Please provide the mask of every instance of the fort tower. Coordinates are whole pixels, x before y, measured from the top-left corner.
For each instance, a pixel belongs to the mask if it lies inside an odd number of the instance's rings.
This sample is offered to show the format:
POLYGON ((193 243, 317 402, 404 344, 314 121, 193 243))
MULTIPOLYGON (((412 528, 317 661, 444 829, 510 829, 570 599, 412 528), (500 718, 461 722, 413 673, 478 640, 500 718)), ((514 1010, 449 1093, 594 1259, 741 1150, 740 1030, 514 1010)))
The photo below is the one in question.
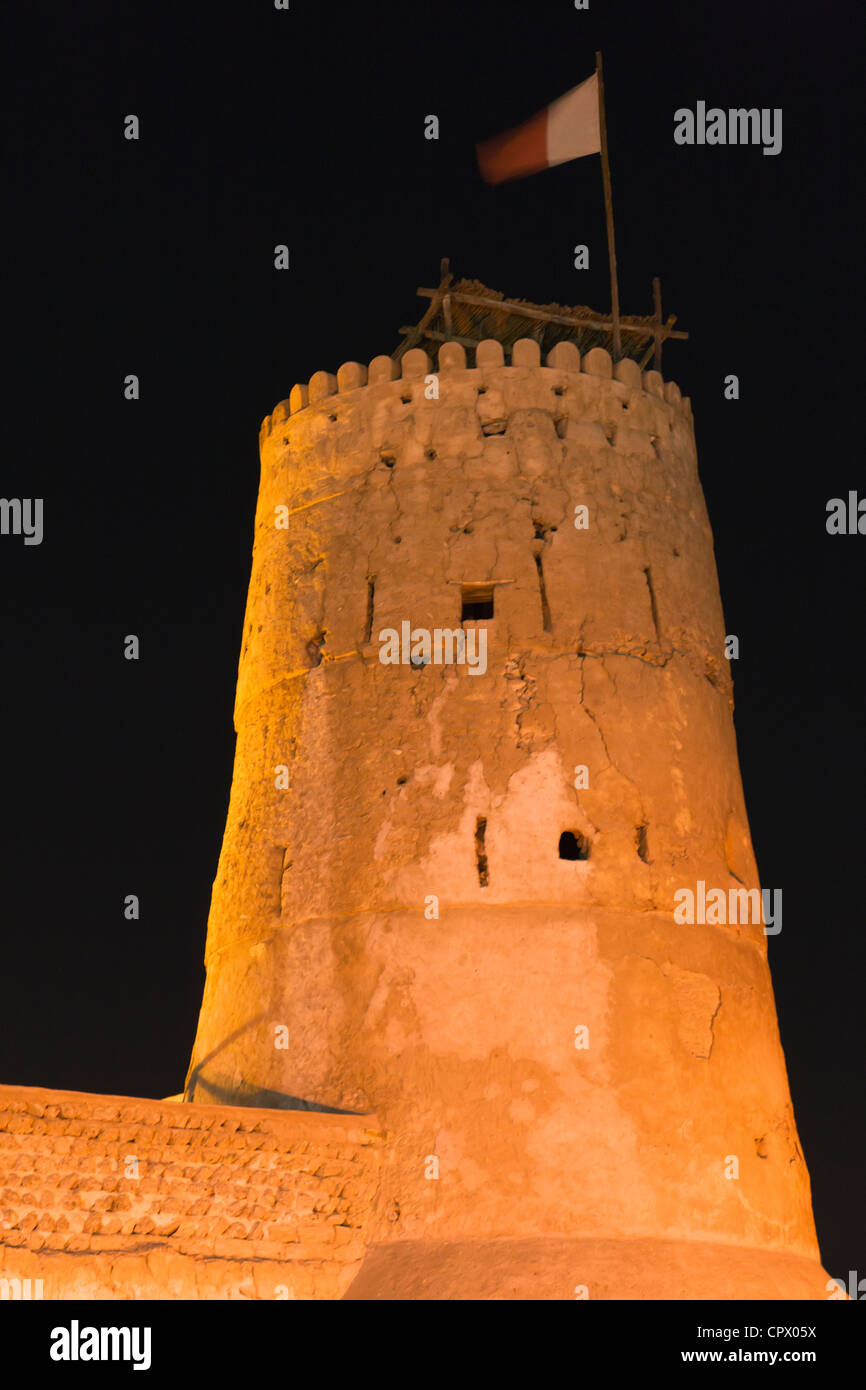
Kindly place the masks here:
POLYGON ((565 341, 542 355, 538 341, 485 339, 468 362, 459 342, 443 342, 435 364, 422 349, 317 374, 264 420, 253 560, 236 699, 237 750, 228 819, 208 924, 205 991, 185 1096, 195 1102, 377 1114, 388 1138, 366 1258, 348 1297, 571 1298, 584 1286, 592 1298, 825 1297, 805 1166, 792 1113, 761 921, 678 924, 676 891, 759 889, 738 765, 722 610, 689 404, 660 374, 565 341), (484 631, 486 663, 429 659, 422 632, 484 631), (415 641, 396 664, 381 660, 389 630, 404 635, 415 641))

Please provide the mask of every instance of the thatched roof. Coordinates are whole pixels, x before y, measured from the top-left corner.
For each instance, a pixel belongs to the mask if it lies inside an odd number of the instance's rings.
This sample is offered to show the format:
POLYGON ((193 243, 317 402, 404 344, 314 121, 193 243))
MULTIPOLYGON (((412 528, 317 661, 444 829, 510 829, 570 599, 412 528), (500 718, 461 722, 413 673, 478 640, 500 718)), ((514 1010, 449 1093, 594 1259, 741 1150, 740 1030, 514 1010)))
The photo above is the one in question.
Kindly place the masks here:
MULTIPOLYGON (((434 354, 444 340, 458 341, 471 350, 480 340, 492 338, 502 342, 507 360, 514 342, 523 337, 538 340, 543 355, 559 341, 574 342, 582 354, 597 346, 612 350, 612 329, 610 315, 600 314, 585 306, 568 306, 555 303, 539 305, 527 300, 508 298, 477 280, 465 279, 455 282, 448 277, 434 290, 419 291, 431 301, 426 313, 416 327, 400 329, 406 336, 392 355, 398 359, 410 347, 422 347, 434 354)), ((654 320, 652 316, 623 316, 620 320, 622 332, 622 356, 643 360, 652 348, 654 320), (633 333, 625 331, 629 326, 642 331, 633 333)), ((661 330, 661 338, 671 336, 672 319, 661 330)))

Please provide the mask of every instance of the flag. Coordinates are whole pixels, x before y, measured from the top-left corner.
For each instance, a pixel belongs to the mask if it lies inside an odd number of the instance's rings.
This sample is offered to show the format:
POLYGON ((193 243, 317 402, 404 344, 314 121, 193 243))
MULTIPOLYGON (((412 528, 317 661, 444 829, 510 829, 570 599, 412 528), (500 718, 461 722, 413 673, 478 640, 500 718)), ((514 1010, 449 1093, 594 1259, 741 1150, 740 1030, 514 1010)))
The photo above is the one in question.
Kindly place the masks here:
POLYGON ((580 157, 601 152, 598 88, 598 75, 596 71, 592 76, 549 105, 522 125, 476 145, 479 168, 485 181, 494 184, 528 175, 580 157))

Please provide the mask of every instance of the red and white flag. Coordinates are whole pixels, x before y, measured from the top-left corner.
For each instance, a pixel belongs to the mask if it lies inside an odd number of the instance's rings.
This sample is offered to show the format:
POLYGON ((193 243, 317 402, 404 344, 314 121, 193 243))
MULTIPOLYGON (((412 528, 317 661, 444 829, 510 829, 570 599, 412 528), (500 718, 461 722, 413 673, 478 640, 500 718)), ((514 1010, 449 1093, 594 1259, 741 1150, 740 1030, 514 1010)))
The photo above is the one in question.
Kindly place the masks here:
POLYGON ((598 72, 538 113, 522 125, 476 145, 479 168, 485 181, 493 184, 528 175, 583 156, 601 152, 598 86, 598 72))

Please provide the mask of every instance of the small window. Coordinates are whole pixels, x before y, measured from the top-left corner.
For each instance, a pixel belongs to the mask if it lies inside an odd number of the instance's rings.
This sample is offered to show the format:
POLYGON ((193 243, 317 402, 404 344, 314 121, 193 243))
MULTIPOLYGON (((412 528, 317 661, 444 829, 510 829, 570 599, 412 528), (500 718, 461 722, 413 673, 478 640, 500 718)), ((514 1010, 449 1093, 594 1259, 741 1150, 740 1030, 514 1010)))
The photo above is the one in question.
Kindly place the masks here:
POLYGON ((588 840, 577 831, 563 831, 559 840, 559 859, 574 861, 579 860, 585 860, 589 859, 590 846, 588 840))
POLYGON ((461 622, 474 621, 481 621, 494 618, 494 585, 463 585, 461 589, 462 608, 461 615, 461 622))

